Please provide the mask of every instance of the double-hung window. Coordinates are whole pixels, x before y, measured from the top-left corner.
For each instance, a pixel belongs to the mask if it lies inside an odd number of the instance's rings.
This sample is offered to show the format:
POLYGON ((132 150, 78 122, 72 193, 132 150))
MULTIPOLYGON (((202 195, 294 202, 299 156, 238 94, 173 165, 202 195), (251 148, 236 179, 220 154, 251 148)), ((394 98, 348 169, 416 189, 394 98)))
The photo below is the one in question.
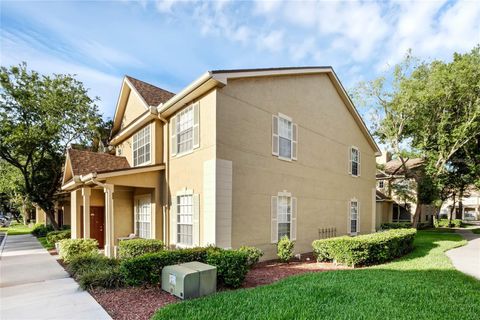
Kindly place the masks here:
POLYGON ((360 153, 359 149, 355 147, 351 147, 350 150, 350 166, 349 170, 351 175, 354 176, 360 176, 360 153))
POLYGON ((143 196, 137 198, 135 204, 135 233, 138 237, 147 239, 151 238, 151 200, 150 196, 143 196))
POLYGON ((272 154, 278 157, 279 159, 291 161, 292 160, 297 160, 297 146, 298 142, 297 131, 297 124, 293 123, 291 118, 281 114, 277 115, 273 115, 272 124, 272 154))
POLYGON ((181 195, 177 196, 177 244, 189 246, 193 244, 193 194, 188 194, 186 195, 181 195))
POLYGON ((177 152, 180 154, 192 151, 193 149, 193 133, 194 119, 193 106, 190 106, 179 113, 177 117, 177 127, 176 125, 177 133, 176 131, 177 139, 177 152))
POLYGON ((133 136, 133 158, 134 166, 138 166, 150 163, 151 157, 151 142, 150 125, 148 125, 142 129, 133 136))
POLYGON ((277 243, 282 237, 287 236, 291 240, 296 240, 297 212, 297 198, 293 197, 290 192, 284 191, 275 196, 272 196, 271 209, 272 218, 271 223, 271 243, 277 243))
POLYGON ((359 204, 357 200, 351 200, 350 203, 349 213, 350 229, 350 234, 352 235, 356 235, 358 231, 359 205, 359 204))

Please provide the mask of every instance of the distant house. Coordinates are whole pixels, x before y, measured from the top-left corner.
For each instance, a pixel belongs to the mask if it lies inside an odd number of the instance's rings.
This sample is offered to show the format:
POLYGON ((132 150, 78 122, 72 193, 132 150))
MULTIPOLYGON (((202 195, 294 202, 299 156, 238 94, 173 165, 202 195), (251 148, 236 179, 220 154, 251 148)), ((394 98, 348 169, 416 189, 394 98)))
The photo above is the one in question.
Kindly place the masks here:
MULTIPOLYGON (((468 221, 480 220, 480 190, 479 190, 473 186, 470 186, 465 193, 463 199, 456 199, 454 208, 453 209, 453 219, 460 219, 468 221), (462 205, 460 209, 460 201, 462 205)), ((453 203, 453 199, 448 199, 442 206, 440 213, 440 218, 447 218, 452 211, 453 203)))
MULTIPOLYGON (((383 151, 382 156, 377 158, 377 163, 378 167, 376 176, 377 184, 376 206, 377 208, 377 229, 382 223, 403 222, 411 222, 416 209, 416 192, 417 188, 416 183, 413 179, 405 177, 405 173, 400 159, 391 159, 391 153, 387 151, 383 151)), ((422 205, 419 223, 432 223, 435 212, 432 206, 422 205)), ((423 165, 424 161, 420 158, 406 159, 406 167, 410 170, 423 170, 423 165)))
POLYGON ((375 232, 375 158, 380 151, 331 67, 311 67, 307 68, 288 68, 209 71, 175 94, 128 76, 124 78, 115 113, 110 145, 115 148, 115 155, 70 149, 67 154, 62 189, 71 193, 72 238, 96 238, 108 256, 114 256, 119 239, 133 234, 138 237, 162 239, 169 247, 185 247, 213 245, 225 248, 237 248, 243 245, 257 246, 263 250, 267 259, 275 258, 277 241, 284 236, 296 241, 296 253, 310 252, 312 241, 326 235, 354 235, 375 232))
MULTIPOLYGON (((60 192, 55 195, 55 201, 54 199, 55 207, 55 220, 59 226, 70 226, 71 221, 70 198, 70 193, 66 192, 60 192)), ((51 223, 50 220, 46 214, 39 206, 35 206, 35 224, 42 224, 46 225, 51 223)))

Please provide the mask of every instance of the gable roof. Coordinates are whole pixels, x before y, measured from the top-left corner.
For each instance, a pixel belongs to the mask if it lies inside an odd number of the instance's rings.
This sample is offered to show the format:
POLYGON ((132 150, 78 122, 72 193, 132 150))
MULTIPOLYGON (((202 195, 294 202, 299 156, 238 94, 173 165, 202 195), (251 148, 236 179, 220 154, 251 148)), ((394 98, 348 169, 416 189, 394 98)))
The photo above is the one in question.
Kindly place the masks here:
POLYGON ((381 155, 381 151, 369 131, 342 84, 331 66, 310 66, 306 67, 291 67, 273 68, 251 69, 217 70, 208 71, 170 99, 157 107, 158 113, 167 117, 190 101, 196 98, 215 87, 221 87, 227 85, 229 79, 242 78, 282 76, 312 74, 327 74, 345 105, 373 149, 377 156, 381 155))
POLYGON ((175 94, 159 87, 137 79, 130 76, 126 75, 126 78, 137 91, 148 105, 149 106, 156 106, 167 101, 175 95, 175 94))
POLYGON ((80 150, 71 148, 67 150, 67 161, 70 161, 71 169, 74 176, 85 175, 89 173, 96 172, 98 173, 103 172, 114 170, 130 168, 130 166, 126 158, 127 157, 116 156, 105 153, 101 153, 84 150, 80 150))

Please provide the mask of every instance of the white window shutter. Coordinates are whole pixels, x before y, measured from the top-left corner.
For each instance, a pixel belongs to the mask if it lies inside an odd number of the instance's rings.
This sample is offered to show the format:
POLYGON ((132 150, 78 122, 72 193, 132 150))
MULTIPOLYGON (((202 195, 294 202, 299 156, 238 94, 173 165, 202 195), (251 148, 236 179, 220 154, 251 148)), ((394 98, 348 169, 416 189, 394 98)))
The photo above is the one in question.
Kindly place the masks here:
POLYGON ((278 156, 279 154, 279 136, 278 127, 279 129, 278 122, 278 116, 274 115, 272 117, 272 154, 278 156))
POLYGON ((193 133, 193 147, 194 149, 199 147, 200 145, 200 140, 199 123, 200 107, 198 102, 194 104, 193 109, 194 116, 193 133))
POLYGON ((200 225, 199 221, 200 203, 200 199, 199 194, 194 194, 193 197, 193 230, 192 232, 193 246, 200 246, 200 225))
POLYGON ((359 234, 360 234, 360 203, 357 199, 357 214, 356 229, 356 233, 359 234))
POLYGON ((297 199, 296 197, 292 197, 291 200, 292 201, 291 208, 291 215, 290 234, 290 240, 296 240, 297 230, 297 199))
POLYGON ((177 242, 177 197, 173 195, 170 210, 170 245, 176 244, 177 242))
POLYGON ((177 141, 176 128, 177 116, 175 116, 171 118, 171 147, 171 156, 175 156, 177 153, 177 141))
POLYGON ((350 199, 347 203, 348 210, 347 213, 348 213, 347 220, 347 234, 351 234, 351 201, 350 199))
POLYGON ((293 161, 294 160, 297 160, 297 152, 298 146, 297 148, 298 142, 298 128, 297 124, 293 123, 292 126, 292 152, 291 152, 293 161))
POLYGON ((352 174, 352 149, 350 146, 348 149, 348 163, 347 161, 348 165, 348 173, 351 174, 352 174))
POLYGON ((277 243, 278 241, 278 230, 277 211, 277 196, 272 196, 271 199, 271 243, 277 243))

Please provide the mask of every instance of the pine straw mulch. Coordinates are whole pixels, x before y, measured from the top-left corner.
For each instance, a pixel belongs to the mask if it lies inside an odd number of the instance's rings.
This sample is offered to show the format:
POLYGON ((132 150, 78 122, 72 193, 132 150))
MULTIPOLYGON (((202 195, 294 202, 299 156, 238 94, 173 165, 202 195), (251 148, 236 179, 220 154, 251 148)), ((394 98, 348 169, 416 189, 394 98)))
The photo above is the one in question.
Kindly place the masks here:
MULTIPOLYGON (((150 319, 156 310, 168 304, 181 301, 181 300, 162 290, 158 287, 129 287, 131 288, 109 289, 100 289, 88 290, 92 295, 114 320, 146 320, 150 319)), ((295 261, 288 264, 275 261, 268 261, 259 263, 252 268, 247 275, 242 288, 251 288, 272 283, 289 276, 311 272, 321 272, 343 268, 329 264, 322 264, 311 260, 309 261, 295 261)), ((218 288, 219 291, 231 290, 224 288, 218 288)))

